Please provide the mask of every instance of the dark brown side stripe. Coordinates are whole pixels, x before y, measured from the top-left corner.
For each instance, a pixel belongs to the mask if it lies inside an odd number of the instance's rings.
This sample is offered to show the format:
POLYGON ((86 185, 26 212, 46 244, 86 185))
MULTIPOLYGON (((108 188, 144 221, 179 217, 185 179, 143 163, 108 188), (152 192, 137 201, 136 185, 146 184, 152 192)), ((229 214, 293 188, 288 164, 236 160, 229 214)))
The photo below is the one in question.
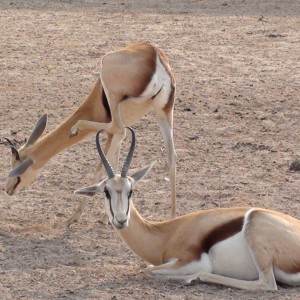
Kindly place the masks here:
POLYGON ((234 235, 240 231, 241 231, 243 226, 244 220, 244 216, 243 216, 221 225, 215 228, 210 232, 207 235, 203 240, 202 243, 201 252, 205 252, 208 253, 211 248, 212 247, 217 243, 222 241, 234 235))
POLYGON ((164 111, 167 113, 169 113, 173 108, 175 100, 175 85, 172 84, 171 86, 171 90, 168 101, 164 108, 164 111))
POLYGON ((106 111, 107 116, 111 121, 112 117, 111 119, 111 113, 107 97, 103 88, 102 89, 102 97, 101 97, 103 105, 106 111))
POLYGON ((144 53, 147 53, 147 57, 143 59, 143 70, 144 71, 140 72, 138 82, 132 84, 136 87, 132 90, 130 95, 126 95, 127 97, 131 96, 132 97, 139 97, 146 89, 148 85, 151 81, 154 74, 155 74, 157 65, 156 64, 157 53, 157 49, 153 46, 149 44, 142 44, 140 49, 143 49, 144 53))

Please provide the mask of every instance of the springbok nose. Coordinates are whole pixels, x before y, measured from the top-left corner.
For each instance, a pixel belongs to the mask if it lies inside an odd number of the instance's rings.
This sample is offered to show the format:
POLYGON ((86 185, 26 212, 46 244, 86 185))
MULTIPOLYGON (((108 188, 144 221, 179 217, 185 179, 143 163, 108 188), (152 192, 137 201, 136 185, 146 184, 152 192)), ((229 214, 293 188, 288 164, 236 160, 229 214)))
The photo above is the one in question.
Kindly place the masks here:
POLYGON ((13 188, 6 188, 6 193, 10 196, 11 196, 15 193, 14 192, 13 188))
POLYGON ((118 220, 117 218, 117 222, 121 225, 124 225, 126 223, 127 219, 122 220, 118 220))

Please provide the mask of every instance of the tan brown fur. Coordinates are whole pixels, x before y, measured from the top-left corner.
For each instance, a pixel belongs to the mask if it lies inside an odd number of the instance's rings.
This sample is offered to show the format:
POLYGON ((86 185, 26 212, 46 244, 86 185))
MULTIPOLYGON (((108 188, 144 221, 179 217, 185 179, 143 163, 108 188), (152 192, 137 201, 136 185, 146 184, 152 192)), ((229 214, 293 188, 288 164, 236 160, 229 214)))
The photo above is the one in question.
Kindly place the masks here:
POLYGON ((126 47, 118 51, 115 51, 104 56, 102 60, 102 67, 101 78, 107 85, 107 87, 111 92, 116 94, 123 98, 124 96, 131 97, 138 97, 145 90, 155 71, 157 50, 150 44, 143 43, 126 47))
MULTIPOLYGON (((200 259, 201 254, 208 248, 205 244, 212 234, 219 234, 213 229, 217 229, 222 232, 222 226, 229 224, 237 219, 243 218, 247 208, 225 209, 205 210, 189 214, 170 220, 162 222, 150 222, 143 219, 136 210, 133 204, 131 204, 131 214, 129 226, 123 229, 118 231, 121 236, 126 242, 132 250, 145 260, 154 265, 159 265, 165 263, 171 259, 176 258, 187 263, 200 259), (138 235, 140 242, 135 243, 138 235), (136 249, 140 247, 144 250, 136 249)), ((210 248, 216 243, 235 234, 238 230, 232 230, 230 234, 223 232, 223 236, 219 236, 219 238, 214 240, 210 243, 210 248)))
POLYGON ((79 142, 91 134, 89 131, 81 131, 77 136, 70 138, 70 131, 73 125, 79 120, 83 119, 101 122, 108 122, 110 119, 104 107, 101 96, 102 90, 101 81, 98 79, 90 94, 79 108, 75 112, 73 115, 64 121, 54 130, 40 139, 30 148, 24 148, 24 154, 19 150, 20 157, 25 156, 32 155, 37 162, 36 166, 40 168, 50 159, 58 153, 71 146, 79 142))
MULTIPOLYGON (((74 114, 63 122, 54 130, 31 145, 25 145, 18 150, 21 159, 18 164, 29 158, 33 161, 27 171, 20 176, 8 177, 5 189, 10 196, 34 180, 48 160, 60 152, 99 130, 99 123, 108 133, 105 151, 115 166, 118 162, 120 145, 125 135, 124 127, 132 125, 139 120, 153 108, 155 99, 158 91, 150 91, 149 99, 140 99, 139 97, 147 87, 156 69, 158 55, 171 81, 172 89, 171 95, 165 95, 172 103, 166 105, 168 113, 166 114, 163 107, 156 105, 155 110, 158 122, 162 124, 161 129, 168 138, 163 140, 166 144, 169 166, 172 200, 172 215, 175 216, 176 210, 176 196, 175 192, 176 180, 176 157, 172 134, 174 101, 175 95, 175 82, 166 57, 161 50, 147 43, 142 43, 129 46, 117 51, 109 53, 102 58, 101 79, 98 79, 90 94, 74 114), (75 133, 71 130, 75 129, 75 133)), ((85 205, 83 200, 72 218, 66 223, 69 225, 78 220, 85 205)), ((101 179, 102 173, 101 163, 97 168, 95 179, 101 179)), ((12 171, 18 166, 12 158, 12 171)))
POLYGON ((260 209, 261 210, 256 210, 249 215, 249 222, 246 227, 246 235, 258 255, 257 258, 263 269, 272 264, 284 272, 292 274, 300 272, 300 222, 296 219, 290 216, 278 212, 260 209))
MULTIPOLYGON (((273 211, 256 208, 250 213, 248 223, 244 225, 246 214, 249 208, 216 209, 196 212, 169 221, 152 223, 144 220, 137 212, 132 203, 131 208, 131 218, 128 227, 117 231, 130 248, 139 256, 155 266, 152 270, 159 270, 171 260, 176 260, 172 266, 168 268, 170 272, 183 267, 195 261, 199 261, 202 253, 209 253, 210 249, 218 243, 231 237, 245 229, 245 235, 252 252, 259 266, 259 272, 271 272, 274 267, 286 273, 293 274, 300 274, 300 256, 299 252, 300 242, 300 222, 292 217, 273 211)), ((264 284, 253 285, 251 281, 242 282, 241 288, 268 289, 264 284)), ((212 276, 212 282, 220 283, 237 286, 228 279, 223 282, 221 275, 212 276), (220 277, 221 281, 215 280, 220 277)), ((211 280, 204 276, 205 280, 211 280)))
MULTIPOLYGON (((150 222, 142 218, 135 208, 131 196, 136 185, 149 171, 153 167, 153 163, 137 171, 131 176, 115 174, 104 154, 99 144, 97 144, 100 157, 106 165, 106 170, 109 178, 97 184, 76 191, 74 193, 92 196, 99 192, 104 192, 106 213, 115 229, 132 251, 152 265, 149 270, 152 275, 167 278, 183 279, 189 282, 198 278, 204 282, 215 283, 237 288, 252 290, 277 290, 277 281, 292 285, 300 285, 299 259, 300 233, 300 221, 290 216, 266 209, 256 208, 222 208, 200 211, 175 218, 171 220, 160 222, 150 222)), ((135 135, 131 128, 132 141, 125 165, 127 172, 132 158, 135 141, 135 135)))

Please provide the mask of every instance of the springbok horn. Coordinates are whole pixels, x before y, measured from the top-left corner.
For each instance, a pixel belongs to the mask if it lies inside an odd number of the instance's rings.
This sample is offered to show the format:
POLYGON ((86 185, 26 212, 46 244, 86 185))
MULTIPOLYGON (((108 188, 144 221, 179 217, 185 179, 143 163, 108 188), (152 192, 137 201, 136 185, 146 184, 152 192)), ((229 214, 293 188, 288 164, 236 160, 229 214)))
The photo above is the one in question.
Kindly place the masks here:
POLYGON ((131 145, 127 156, 121 171, 121 177, 125 178, 126 177, 130 166, 134 151, 135 147, 135 144, 136 140, 134 131, 131 127, 127 127, 131 132, 132 138, 131 145))
POLYGON ((11 147, 15 147, 14 146, 11 140, 5 137, 3 138, 8 142, 11 147))
POLYGON ((20 160, 19 154, 17 150, 14 146, 11 140, 5 137, 3 138, 7 141, 11 148, 12 154, 14 157, 15 155, 16 160, 20 160))
POLYGON ((101 160, 104 166, 106 171, 109 178, 110 179, 114 178, 115 175, 112 167, 106 157, 102 150, 102 149, 100 145, 99 138, 99 134, 104 130, 101 130, 97 132, 96 137, 96 143, 98 152, 101 160))

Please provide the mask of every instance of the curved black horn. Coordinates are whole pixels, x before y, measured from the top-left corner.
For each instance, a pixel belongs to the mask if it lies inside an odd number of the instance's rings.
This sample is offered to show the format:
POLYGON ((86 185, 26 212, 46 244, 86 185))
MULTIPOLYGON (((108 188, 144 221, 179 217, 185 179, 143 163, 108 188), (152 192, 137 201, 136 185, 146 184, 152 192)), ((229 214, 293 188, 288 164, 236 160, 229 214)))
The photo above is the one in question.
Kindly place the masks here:
POLYGON ((4 138, 8 143, 11 147, 14 147, 14 145, 11 140, 5 137, 4 138))
POLYGON ((135 132, 134 131, 131 127, 127 127, 131 132, 132 138, 131 145, 127 156, 121 171, 121 177, 125 178, 126 177, 130 166, 134 151, 135 147, 136 140, 135 136, 135 132))
POLYGON ((17 160, 20 160, 19 154, 17 150, 11 140, 5 137, 4 138, 8 143, 11 148, 12 154, 17 160))
POLYGON ((112 167, 106 157, 102 150, 102 149, 100 145, 99 138, 99 134, 104 130, 101 130, 97 132, 96 137, 96 143, 98 152, 101 160, 109 178, 109 179, 114 178, 115 175, 112 167))

